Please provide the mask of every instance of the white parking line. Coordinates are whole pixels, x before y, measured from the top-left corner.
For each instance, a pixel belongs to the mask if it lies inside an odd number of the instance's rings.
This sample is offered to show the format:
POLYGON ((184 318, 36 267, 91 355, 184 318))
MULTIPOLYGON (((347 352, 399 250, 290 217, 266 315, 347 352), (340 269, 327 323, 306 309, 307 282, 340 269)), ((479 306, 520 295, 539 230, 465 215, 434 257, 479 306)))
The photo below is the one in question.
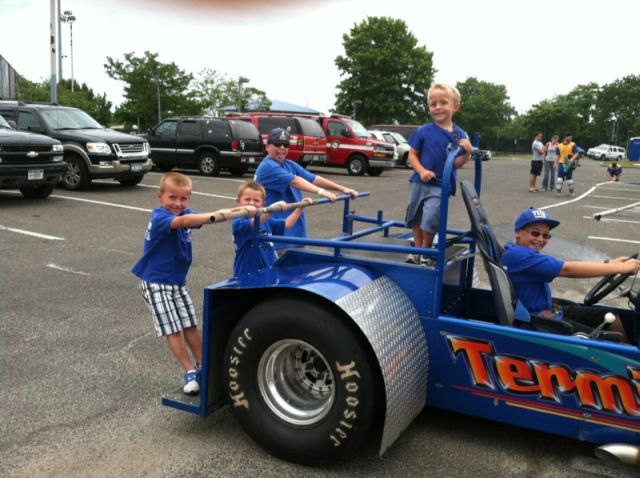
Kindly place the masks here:
POLYGON ((13 228, 0 225, 0 230, 4 230, 34 237, 50 240, 66 240, 60 237, 42 234, 30 231, 13 228))
MULTIPOLYGON (((222 195, 218 195, 209 193, 204 193, 200 192, 192 191, 192 195, 197 195, 227 199, 231 199, 235 201, 236 197, 222 195)), ((137 186, 142 187, 151 188, 155 189, 159 189, 159 186, 147 185, 140 184, 137 186)))
POLYGON ((627 197, 608 196, 600 195, 593 195, 590 197, 595 198, 609 199, 624 200, 628 200, 631 198, 627 197))
MULTIPOLYGON (((220 177, 200 176, 192 176, 192 179, 198 179, 215 180, 219 181, 236 182, 240 183, 246 181, 242 179, 236 179, 220 177)), ((150 172, 146 174, 149 175, 154 175, 161 176, 165 173, 150 172)))
POLYGON ((597 240, 609 241, 618 242, 629 243, 636 244, 640 244, 640 241, 628 240, 615 238, 607 237, 592 236, 588 236, 587 235, 588 239, 597 240))
POLYGON ((86 276, 90 276, 90 274, 85 272, 77 271, 70 268, 61 266, 51 263, 46 265, 48 266, 47 267, 58 270, 86 276))
POLYGON ((139 211, 146 212, 151 212, 151 209, 142 208, 114 203, 74 197, 59 195, 52 195, 49 197, 67 199, 81 202, 85 202, 93 204, 103 205, 121 208, 139 211))

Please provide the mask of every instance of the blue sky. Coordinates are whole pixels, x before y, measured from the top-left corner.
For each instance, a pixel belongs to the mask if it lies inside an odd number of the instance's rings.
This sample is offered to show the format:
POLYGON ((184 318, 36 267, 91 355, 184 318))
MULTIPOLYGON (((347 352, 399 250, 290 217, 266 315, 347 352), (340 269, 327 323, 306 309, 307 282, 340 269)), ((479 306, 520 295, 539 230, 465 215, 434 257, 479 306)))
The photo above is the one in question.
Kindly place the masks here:
MULTIPOLYGON (((73 27, 75 79, 108 96, 115 105, 122 101, 122 83, 108 78, 103 68, 107 55, 121 60, 127 51, 142 55, 145 50, 158 53, 161 62, 174 62, 183 70, 194 74, 207 67, 232 77, 244 76, 251 80, 250 85, 265 91, 269 97, 326 111, 333 106, 336 85, 341 81, 333 59, 342 53, 342 35, 369 16, 388 16, 405 20, 409 30, 434 56, 437 80, 455 84, 470 77, 505 85, 516 111, 523 112, 539 101, 568 93, 574 86, 594 81, 601 85, 630 74, 640 74, 638 50, 640 43, 640 3, 617 0, 603 2, 569 0, 532 2, 489 0, 460 0, 454 3, 400 0, 306 0, 273 2, 261 0, 242 1, 190 0, 62 0, 62 10, 71 10, 77 19, 73 27)), ((49 0, 0 0, 0 53, 22 75, 35 82, 49 77, 49 0)), ((69 27, 63 24, 63 54, 69 54, 69 27)), ((63 60, 63 77, 70 77, 69 58, 63 60)))

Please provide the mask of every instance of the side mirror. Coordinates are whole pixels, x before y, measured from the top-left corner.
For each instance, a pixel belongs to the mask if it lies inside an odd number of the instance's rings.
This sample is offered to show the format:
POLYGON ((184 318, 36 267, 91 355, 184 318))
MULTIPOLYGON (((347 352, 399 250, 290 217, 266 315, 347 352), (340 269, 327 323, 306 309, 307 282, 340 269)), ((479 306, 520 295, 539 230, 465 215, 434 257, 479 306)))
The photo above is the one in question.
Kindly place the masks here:
POLYGON ((155 130, 153 129, 149 129, 147 133, 150 136, 155 136, 155 130))
POLYGON ((17 129, 17 125, 15 121, 13 120, 9 120, 7 121, 10 126, 14 129, 17 129))
POLYGON ((28 126, 27 130, 31 132, 43 134, 41 133, 45 133, 45 129, 39 126, 28 126))
POLYGON ((343 128, 341 131, 341 136, 349 138, 353 136, 347 128, 343 128))

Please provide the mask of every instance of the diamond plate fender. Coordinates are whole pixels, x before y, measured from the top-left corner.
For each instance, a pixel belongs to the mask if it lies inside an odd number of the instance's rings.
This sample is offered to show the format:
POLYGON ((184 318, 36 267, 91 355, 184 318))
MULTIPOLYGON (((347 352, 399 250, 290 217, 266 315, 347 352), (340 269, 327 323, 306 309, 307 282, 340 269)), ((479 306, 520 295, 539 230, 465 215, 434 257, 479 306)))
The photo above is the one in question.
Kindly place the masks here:
POLYGON ((426 336, 420 322, 418 312, 411 301, 398 285, 386 276, 382 276, 340 299, 336 302, 356 323, 370 342, 381 368, 386 396, 386 410, 382 438, 379 452, 381 456, 386 451, 422 410, 426 403, 428 363, 428 354, 426 336))

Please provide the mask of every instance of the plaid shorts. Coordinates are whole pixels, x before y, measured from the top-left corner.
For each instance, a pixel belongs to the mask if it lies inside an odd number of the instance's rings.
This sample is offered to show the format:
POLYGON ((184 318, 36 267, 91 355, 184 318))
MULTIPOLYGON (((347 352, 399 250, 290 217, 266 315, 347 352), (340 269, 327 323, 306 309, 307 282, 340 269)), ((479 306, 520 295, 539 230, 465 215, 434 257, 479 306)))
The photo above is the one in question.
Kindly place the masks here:
POLYGON ((147 304, 151 312, 158 337, 182 332, 181 331, 186 328, 197 326, 197 322, 195 309, 188 290, 186 286, 169 285, 153 283, 145 281, 141 281, 139 287, 143 297, 147 304))

